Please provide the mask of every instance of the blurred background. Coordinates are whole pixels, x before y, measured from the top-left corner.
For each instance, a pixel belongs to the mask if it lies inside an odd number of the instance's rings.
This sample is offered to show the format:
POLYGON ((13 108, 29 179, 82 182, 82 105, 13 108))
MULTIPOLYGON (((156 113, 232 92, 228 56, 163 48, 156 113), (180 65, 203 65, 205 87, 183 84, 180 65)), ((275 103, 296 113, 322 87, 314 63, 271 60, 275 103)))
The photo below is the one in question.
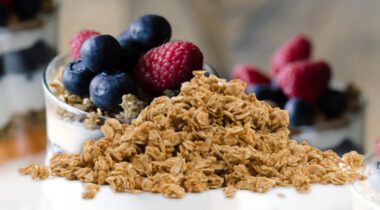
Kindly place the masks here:
POLYGON ((275 49, 290 37, 300 32, 309 36, 313 41, 314 46, 313 57, 327 60, 333 68, 333 80, 344 83, 350 81, 355 81, 363 91, 369 100, 367 112, 366 140, 366 148, 373 151, 375 138, 380 135, 378 126, 380 121, 380 98, 378 94, 380 75, 380 12, 380 1, 366 0, 321 0, 315 1, 293 0, 195 0, 191 1, 179 0, 166 0, 164 5, 161 1, 147 0, 63 0, 59 16, 59 51, 68 52, 68 43, 73 34, 84 28, 93 29, 116 36, 128 27, 128 24, 134 17, 148 13, 155 13, 165 16, 173 26, 173 39, 182 39, 192 41, 200 47, 205 55, 205 60, 218 70, 220 74, 227 77, 235 64, 243 62, 259 67, 269 73, 269 64, 270 58, 275 49))

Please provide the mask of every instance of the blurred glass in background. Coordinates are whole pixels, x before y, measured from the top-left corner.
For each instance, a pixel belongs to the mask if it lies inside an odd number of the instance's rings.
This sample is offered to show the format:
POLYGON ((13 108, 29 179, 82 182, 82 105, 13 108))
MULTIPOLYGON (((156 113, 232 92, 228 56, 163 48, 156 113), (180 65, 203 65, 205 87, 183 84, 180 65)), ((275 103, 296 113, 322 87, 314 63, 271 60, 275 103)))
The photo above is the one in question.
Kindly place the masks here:
POLYGON ((14 1, 9 5, 3 2, 0 6, 0 25, 0 124, 0 164, 10 159, 23 157, 29 155, 42 154, 45 149, 46 141, 44 102, 41 83, 42 73, 46 66, 56 54, 57 36, 57 12, 54 2, 50 0, 37 1, 31 0, 26 2, 18 1, 14 1))

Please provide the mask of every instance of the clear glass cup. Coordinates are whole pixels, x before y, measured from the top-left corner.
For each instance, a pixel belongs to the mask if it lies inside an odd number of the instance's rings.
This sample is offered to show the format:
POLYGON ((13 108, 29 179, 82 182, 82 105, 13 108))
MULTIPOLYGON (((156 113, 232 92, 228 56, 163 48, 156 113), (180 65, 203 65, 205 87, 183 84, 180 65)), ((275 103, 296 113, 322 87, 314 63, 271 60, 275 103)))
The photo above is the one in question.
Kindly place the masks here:
MULTIPOLYGON (((43 85, 45 96, 47 127, 48 148, 47 155, 47 159, 48 161, 53 154, 62 152, 79 153, 81 150, 82 146, 85 141, 102 137, 102 132, 100 131, 100 127, 108 117, 96 117, 97 124, 89 126, 85 121, 94 119, 91 114, 82 110, 76 108, 65 103, 56 96, 50 85, 55 80, 61 68, 71 60, 70 56, 66 55, 60 55, 53 59, 44 73, 43 80, 43 85)), ((217 74, 209 65, 205 64, 204 69, 212 74, 217 74)), ((122 123, 128 123, 127 121, 122 123)))
POLYGON ((351 185, 352 205, 352 210, 380 210, 380 157, 373 155, 369 155, 365 160, 365 167, 363 170, 364 175, 368 178, 365 180, 355 182, 351 185))
POLYGON ((45 117, 43 92, 41 84, 42 73, 50 61, 57 53, 57 42, 58 6, 52 1, 49 9, 41 11, 36 18, 13 22, 4 27, 0 27, 0 94, 1 98, 0 107, 0 163, 14 158, 41 153, 45 150, 46 143, 45 126, 45 117))

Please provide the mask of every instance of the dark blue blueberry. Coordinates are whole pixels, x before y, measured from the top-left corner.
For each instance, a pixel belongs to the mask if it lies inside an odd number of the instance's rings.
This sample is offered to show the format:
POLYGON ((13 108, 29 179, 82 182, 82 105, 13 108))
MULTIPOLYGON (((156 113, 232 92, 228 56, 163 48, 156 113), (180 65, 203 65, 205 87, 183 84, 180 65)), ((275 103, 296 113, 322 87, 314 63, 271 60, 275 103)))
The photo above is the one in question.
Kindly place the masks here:
POLYGON ((129 77, 127 73, 120 71, 111 73, 107 72, 103 72, 99 74, 91 81, 90 88, 90 97, 92 102, 98 107, 103 110, 112 112, 121 109, 120 104, 122 101, 122 96, 129 93, 135 94, 137 88, 133 80, 129 77))
POLYGON ((328 89, 322 96, 319 103, 319 108, 328 118, 332 118, 341 116, 345 111, 347 108, 347 98, 344 92, 338 91, 339 90, 328 89))
POLYGON ((95 77, 95 73, 88 69, 81 60, 76 60, 66 65, 63 72, 61 80, 64 86, 70 93, 82 96, 88 95, 89 91, 89 88, 91 80, 95 77))
POLYGON ((132 40, 122 40, 124 41, 119 42, 122 48, 122 55, 120 61, 120 68, 126 71, 127 72, 131 72, 134 67, 137 63, 139 59, 143 52, 141 48, 141 45, 136 42, 132 40))
POLYGON ((314 120, 314 107, 304 100, 297 98, 293 98, 288 100, 288 101, 285 105, 285 109, 287 110, 289 114, 290 124, 291 127, 308 125, 312 125, 314 120))
POLYGON ((95 73, 99 73, 103 71, 112 71, 118 68, 118 67, 122 53, 121 47, 117 40, 113 37, 109 35, 100 35, 91 38, 85 41, 81 48, 80 54, 83 61, 87 67, 95 73))
POLYGON ((119 41, 126 39, 131 39, 141 44, 144 50, 147 51, 164 43, 169 41, 171 37, 171 27, 168 21, 164 17, 157 15, 150 14, 148 15, 140 16, 133 20, 128 29, 128 31, 122 33, 119 37, 119 41))
POLYGON ((6 8, 2 5, 0 5, 0 27, 5 26, 7 23, 8 18, 6 8))
POLYGON ((284 93, 280 87, 278 86, 276 81, 274 80, 273 79, 271 83, 271 87, 273 94, 273 98, 272 100, 281 107, 283 107, 286 102, 287 102, 288 98, 284 93))
POLYGON ((32 18, 36 16, 37 14, 41 9, 42 4, 41 0, 13 0, 12 3, 12 7, 13 11, 17 14, 19 18, 23 20, 32 18))
POLYGON ((273 96, 273 93, 270 85, 268 84, 255 84, 257 85, 248 86, 247 88, 247 92, 250 93, 255 93, 257 99, 260 100, 272 100, 273 96))

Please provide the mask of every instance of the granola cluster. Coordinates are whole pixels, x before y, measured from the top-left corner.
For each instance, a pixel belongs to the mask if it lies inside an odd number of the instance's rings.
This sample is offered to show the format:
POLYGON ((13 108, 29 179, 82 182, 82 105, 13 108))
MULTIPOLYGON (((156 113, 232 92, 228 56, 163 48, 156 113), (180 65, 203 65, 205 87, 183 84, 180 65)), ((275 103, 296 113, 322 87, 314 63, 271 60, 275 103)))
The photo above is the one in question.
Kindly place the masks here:
POLYGON ((173 198, 179 198, 190 192, 202 192, 210 189, 223 188, 227 197, 232 197, 237 189, 259 192, 265 192, 274 187, 281 186, 293 186, 300 192, 308 191, 311 183, 334 184, 338 185, 364 178, 359 171, 363 164, 363 157, 355 152, 348 153, 341 158, 331 150, 323 152, 305 143, 298 144, 295 140, 289 140, 288 117, 286 112, 257 100, 253 94, 246 95, 243 81, 234 80, 227 82, 214 76, 205 77, 204 72, 195 72, 192 80, 183 84, 179 95, 171 98, 164 96, 156 98, 130 125, 120 123, 114 119, 107 120, 102 127, 104 138, 86 141, 81 154, 56 154, 51 160, 50 170, 53 175, 98 185, 108 185, 116 192, 128 192, 135 193, 144 191, 158 193, 173 198))

